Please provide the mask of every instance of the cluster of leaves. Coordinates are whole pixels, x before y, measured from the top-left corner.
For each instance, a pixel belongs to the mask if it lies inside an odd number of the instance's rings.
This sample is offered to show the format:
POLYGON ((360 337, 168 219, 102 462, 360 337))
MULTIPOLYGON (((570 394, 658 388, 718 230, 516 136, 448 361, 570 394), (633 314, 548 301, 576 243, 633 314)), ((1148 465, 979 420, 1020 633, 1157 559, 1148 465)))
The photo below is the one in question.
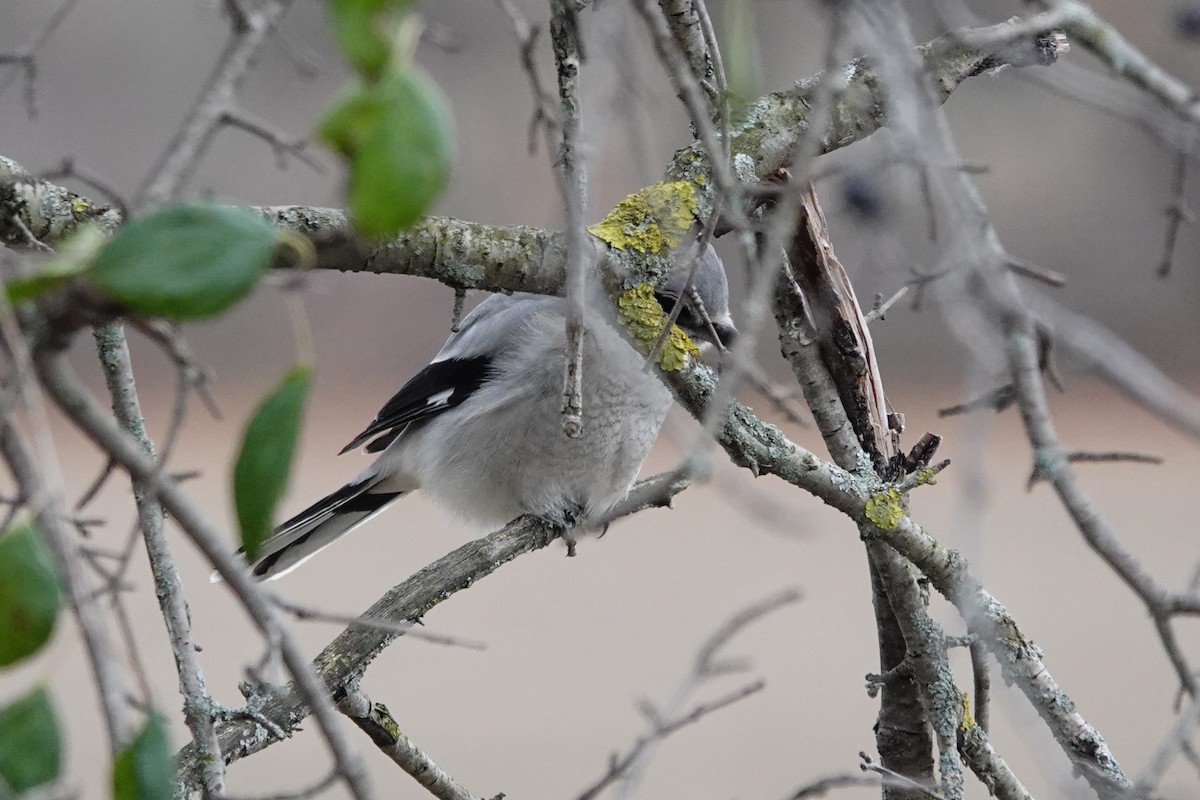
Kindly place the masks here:
POLYGON ((328 111, 318 130, 323 141, 346 158, 350 168, 347 191, 350 215, 358 231, 381 238, 395 233, 418 221, 447 184, 452 160, 452 127, 448 107, 436 85, 412 65, 412 56, 420 29, 410 10, 414 0, 332 0, 330 7, 334 29, 346 57, 358 75, 358 82, 328 111))
MULTIPOLYGON (((50 553, 39 532, 30 523, 23 523, 0 535, 0 668, 8 667, 37 653, 46 645, 55 630, 63 595, 59 576, 50 553)), ((62 740, 59 723, 48 689, 40 687, 0 708, 0 798, 12 798, 58 779, 61 772, 62 740)), ((174 766, 170 746, 161 718, 152 712, 141 731, 115 758, 112 773, 113 796, 118 800, 165 800, 172 795, 174 766)))
MULTIPOLYGON (((274 259, 282 238, 278 230, 260 217, 246 211, 209 204, 170 205, 129 222, 108 241, 95 229, 85 229, 70 240, 36 275, 9 282, 5 288, 11 302, 28 301, 73 282, 104 302, 130 313, 181 321, 211 317, 224 311, 251 292, 274 259)), ((234 495, 244 548, 253 555, 271 530, 276 506, 286 485, 310 375, 307 365, 293 368, 249 422, 234 471, 234 495)), ((0 669, 37 653, 53 634, 62 598, 59 576, 41 535, 27 523, 0 536, 0 669)), ((0 707, 0 800, 7 800, 60 778, 62 737, 49 691, 39 688, 0 707)), ((165 800, 173 794, 175 764, 162 716, 151 711, 140 731, 115 758, 111 773, 115 800, 165 800)))
MULTIPOLYGON (((365 234, 384 237, 412 224, 423 215, 448 181, 452 146, 451 124, 446 104, 436 86, 410 64, 419 28, 410 13, 411 0, 330 0, 332 22, 342 48, 358 76, 358 83, 328 112, 320 126, 320 137, 350 162, 348 202, 355 226, 365 234)), ((81 229, 34 275, 10 281, 4 286, 9 302, 22 303, 70 286, 122 313, 185 321, 216 316, 251 293, 288 238, 256 214, 211 203, 168 205, 127 223, 109 240, 96 228, 81 229)), ((285 490, 311 378, 309 365, 293 367, 248 421, 233 471, 233 494, 244 549, 252 560, 272 531, 276 507, 285 490)), ((53 634, 62 600, 61 582, 52 557, 38 531, 27 522, 0 535, 0 669, 25 659, 42 649, 53 634)), ((13 701, 0 700, 0 800, 7 800, 60 778, 62 738, 49 691, 39 688, 13 701)), ((138 735, 113 759, 113 794, 119 800, 154 800, 171 797, 174 767, 163 719, 151 711, 138 735)))
MULTIPOLYGON (((95 229, 85 229, 67 243, 56 256, 34 276, 10 282, 6 289, 11 302, 26 300, 75 280, 128 312, 180 321, 205 318, 222 313, 250 293, 270 266, 281 243, 289 240, 261 217, 244 210, 212 204, 178 204, 165 207, 127 223, 107 242, 95 229)), ((234 498, 244 548, 252 557, 271 530, 275 508, 286 487, 295 442, 309 382, 310 367, 300 365, 287 374, 279 388, 265 401, 246 429, 234 472, 234 498)))

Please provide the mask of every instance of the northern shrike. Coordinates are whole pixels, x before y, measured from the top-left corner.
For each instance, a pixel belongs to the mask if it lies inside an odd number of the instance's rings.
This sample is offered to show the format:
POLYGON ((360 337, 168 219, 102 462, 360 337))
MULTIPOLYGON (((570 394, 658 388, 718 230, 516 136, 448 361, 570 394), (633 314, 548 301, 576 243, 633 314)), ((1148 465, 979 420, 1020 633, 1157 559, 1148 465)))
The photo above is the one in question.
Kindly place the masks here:
MULTIPOLYGON (((279 577, 407 493, 420 488, 441 506, 477 525, 498 527, 524 514, 533 514, 561 527, 598 521, 627 494, 663 423, 673 399, 653 369, 645 369, 646 357, 624 340, 598 309, 585 310, 582 380, 582 433, 574 439, 564 434, 561 413, 564 374, 566 299, 521 293, 489 296, 464 319, 431 363, 407 382, 342 453, 363 445, 366 452, 381 455, 355 479, 283 523, 265 543, 251 569, 260 580, 279 577)), ((710 245, 700 260, 689 291, 679 276, 658 298, 667 310, 680 300, 679 327, 702 342, 729 344, 736 332, 729 313, 727 280, 722 263, 710 245)))

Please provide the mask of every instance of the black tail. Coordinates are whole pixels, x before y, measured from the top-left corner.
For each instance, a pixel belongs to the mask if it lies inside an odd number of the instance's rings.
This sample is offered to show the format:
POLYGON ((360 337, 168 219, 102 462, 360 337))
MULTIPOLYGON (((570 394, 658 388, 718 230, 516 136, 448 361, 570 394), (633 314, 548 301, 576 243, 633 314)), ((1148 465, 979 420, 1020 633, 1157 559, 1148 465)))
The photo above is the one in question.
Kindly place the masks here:
POLYGON ((404 492, 372 492, 375 481, 367 479, 348 484, 318 501, 281 525, 272 537, 263 543, 258 559, 251 565, 253 573, 259 580, 269 580, 279 577, 293 569, 341 536, 376 514, 404 492))

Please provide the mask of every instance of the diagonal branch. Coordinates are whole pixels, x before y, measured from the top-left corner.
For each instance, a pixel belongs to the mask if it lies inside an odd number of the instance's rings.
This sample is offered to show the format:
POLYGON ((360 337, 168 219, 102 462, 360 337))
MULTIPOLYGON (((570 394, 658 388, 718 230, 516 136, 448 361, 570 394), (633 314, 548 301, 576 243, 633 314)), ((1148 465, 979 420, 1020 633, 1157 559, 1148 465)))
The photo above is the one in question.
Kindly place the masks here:
POLYGON ((439 766, 401 731, 398 723, 383 703, 374 703, 360 690, 350 690, 338 702, 338 708, 372 739, 376 746, 438 800, 477 800, 476 796, 469 792, 439 766))
MULTIPOLYGON (((365 671, 376 656, 447 597, 466 588, 518 556, 547 547, 561 532, 536 518, 522 517, 500 530, 461 547, 423 568, 380 598, 361 616, 372 624, 349 626, 315 658, 314 668, 326 687, 332 690, 352 685, 365 671)), ((664 474, 637 484, 626 499, 613 512, 614 518, 650 508, 669 506, 672 497, 687 486, 687 478, 674 474, 664 474)), ((222 752, 227 764, 263 749, 275 741, 253 720, 238 720, 223 725, 220 731, 222 752)), ((311 708, 295 683, 265 699, 261 715, 286 732, 294 729, 308 714, 311 708)), ((194 784, 201 768, 195 745, 187 745, 177 756, 179 780, 194 784)))

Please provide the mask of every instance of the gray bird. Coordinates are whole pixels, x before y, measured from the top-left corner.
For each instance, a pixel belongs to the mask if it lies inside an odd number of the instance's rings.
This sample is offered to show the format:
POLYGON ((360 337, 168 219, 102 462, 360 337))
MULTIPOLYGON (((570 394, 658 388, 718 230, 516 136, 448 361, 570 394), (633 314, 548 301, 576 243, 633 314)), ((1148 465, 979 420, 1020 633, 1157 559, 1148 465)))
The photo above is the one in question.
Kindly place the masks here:
MULTIPOLYGON (((566 302, 564 298, 519 293, 489 296, 471 312, 433 360, 384 405, 373 421, 340 452, 365 445, 365 452, 381 454, 360 476, 286 521, 264 544, 251 570, 260 579, 278 578, 409 492, 420 489, 446 509, 479 526, 498 527, 528 513, 563 528, 598 521, 627 494, 664 421, 673 398, 653 370, 645 370, 645 360, 596 309, 585 310, 582 385, 582 435, 572 439, 562 431, 561 405, 564 371, 566 302)), ((710 245, 691 280, 695 292, 685 291, 680 275, 657 297, 667 310, 680 300, 679 326, 703 343, 729 345, 736 333, 729 312, 727 280, 722 263, 710 245)))

